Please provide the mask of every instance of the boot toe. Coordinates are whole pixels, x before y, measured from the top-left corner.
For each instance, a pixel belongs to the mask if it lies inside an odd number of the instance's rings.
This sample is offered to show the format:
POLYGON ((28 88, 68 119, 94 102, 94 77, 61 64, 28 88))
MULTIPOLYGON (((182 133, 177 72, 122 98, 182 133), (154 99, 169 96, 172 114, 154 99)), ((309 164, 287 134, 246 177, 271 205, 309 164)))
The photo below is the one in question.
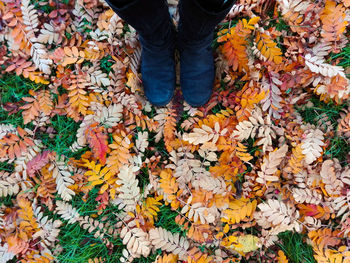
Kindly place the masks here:
POLYGON ((205 105, 209 100, 211 96, 213 87, 213 78, 207 75, 206 78, 184 81, 181 82, 181 86, 184 99, 187 103, 193 107, 197 107, 205 105))
POLYGON ((153 105, 158 107, 167 105, 173 97, 174 89, 172 85, 170 80, 170 82, 158 83, 160 82, 154 83, 155 82, 148 83, 144 83, 144 89, 145 95, 149 102, 153 105))
POLYGON ((164 106, 169 103, 173 96, 176 84, 175 76, 175 72, 174 65, 170 64, 171 65, 165 64, 158 64, 157 67, 146 67, 141 69, 143 86, 145 95, 151 104, 155 106, 164 106))
POLYGON ((168 47, 163 47, 147 46, 146 42, 142 40, 143 48, 141 58, 141 69, 142 79, 144 90, 145 95, 151 104, 155 106, 164 106, 169 103, 173 96, 176 84, 175 62, 174 57, 174 43, 169 43, 172 44, 168 47))
POLYGON ((209 100, 211 96, 212 92, 211 92, 207 94, 201 94, 200 96, 186 95, 185 94, 183 95, 186 102, 193 107, 197 107, 204 106, 209 100))
POLYGON ((180 82, 182 91, 185 101, 189 104, 194 107, 202 106, 207 103, 211 96, 213 88, 214 82, 215 72, 212 49, 210 48, 205 48, 205 49, 193 51, 188 50, 184 51, 180 54, 180 82))

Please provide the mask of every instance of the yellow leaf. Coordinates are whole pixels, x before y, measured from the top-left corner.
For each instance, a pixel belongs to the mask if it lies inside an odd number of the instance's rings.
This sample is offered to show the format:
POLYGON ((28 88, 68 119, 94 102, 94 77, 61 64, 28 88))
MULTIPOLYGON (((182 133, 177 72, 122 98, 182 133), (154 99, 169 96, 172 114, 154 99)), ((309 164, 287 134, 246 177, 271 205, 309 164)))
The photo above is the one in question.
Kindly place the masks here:
POLYGON ((258 249, 257 242, 258 244, 259 239, 257 236, 251 235, 247 235, 238 237, 237 242, 243 246, 241 247, 235 247, 236 250, 245 253, 247 253, 258 249))
POLYGON ((278 258, 277 256, 278 263, 288 263, 288 260, 285 255, 283 251, 281 250, 279 250, 278 253, 278 258))
POLYGON ((278 64, 282 63, 282 57, 280 56, 275 56, 274 59, 274 63, 278 64))
POLYGON ((108 188, 108 184, 104 184, 100 189, 100 193, 103 194, 108 188))
POLYGON ((20 223, 21 227, 30 226, 31 226, 31 223, 27 221, 23 221, 20 223))
POLYGON ((110 179, 113 174, 110 170, 109 172, 105 174, 104 179, 107 181, 110 179))
POLYGON ((138 215, 141 211, 140 207, 137 203, 136 208, 136 212, 138 215))
POLYGON ((240 216, 242 220, 247 214, 247 206, 243 206, 240 211, 240 216))
POLYGON ((100 172, 102 175, 108 172, 109 169, 106 165, 100 172))
POLYGON ((254 17, 249 20, 249 25, 255 25, 260 19, 260 17, 254 17))
POLYGON ((226 224, 224 228, 224 232, 225 234, 228 233, 229 229, 230 229, 228 224, 226 224))
POLYGON ((90 176, 88 179, 88 181, 93 181, 98 180, 102 177, 98 175, 92 175, 94 176, 90 176))
POLYGON ((101 164, 97 164, 94 168, 94 169, 96 172, 100 172, 101 166, 101 164))
POLYGON ((126 213, 131 216, 133 218, 136 216, 131 212, 129 211, 126 213))
POLYGON ((93 186, 98 185, 104 183, 104 180, 95 180, 97 181, 93 181, 92 184, 93 186))
POLYGON ((109 193, 110 193, 111 198, 114 199, 115 197, 116 192, 114 188, 111 188, 109 193))
POLYGON ((246 19, 242 19, 243 25, 245 27, 247 27, 247 20, 246 19))
POLYGON ((243 98, 241 100, 241 104, 242 108, 245 108, 247 104, 247 100, 243 98))
POLYGON ((215 235, 216 239, 218 239, 218 240, 222 238, 224 234, 223 232, 219 232, 219 233, 215 235))

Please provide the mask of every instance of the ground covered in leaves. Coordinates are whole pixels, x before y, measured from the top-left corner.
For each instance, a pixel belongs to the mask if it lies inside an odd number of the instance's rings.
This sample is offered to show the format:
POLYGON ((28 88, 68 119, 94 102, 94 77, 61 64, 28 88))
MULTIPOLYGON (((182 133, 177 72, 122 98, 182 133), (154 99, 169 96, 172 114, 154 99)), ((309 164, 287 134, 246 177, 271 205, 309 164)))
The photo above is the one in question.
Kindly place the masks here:
MULTIPOLYGON (((1 0, 0 5, 0 87, 1 91, 0 128, 0 262, 222 262, 350 262, 350 154, 349 68, 350 64, 350 0, 307 1, 295 0, 239 0, 216 30, 213 45, 215 50, 216 76, 214 95, 205 107, 193 108, 181 100, 181 92, 177 91, 174 100, 166 107, 154 108, 144 98, 139 67, 141 51, 136 32, 116 15, 103 0, 65 0, 59 1, 1 0)), ((175 1, 170 1, 170 8, 175 24, 178 20, 175 1)))

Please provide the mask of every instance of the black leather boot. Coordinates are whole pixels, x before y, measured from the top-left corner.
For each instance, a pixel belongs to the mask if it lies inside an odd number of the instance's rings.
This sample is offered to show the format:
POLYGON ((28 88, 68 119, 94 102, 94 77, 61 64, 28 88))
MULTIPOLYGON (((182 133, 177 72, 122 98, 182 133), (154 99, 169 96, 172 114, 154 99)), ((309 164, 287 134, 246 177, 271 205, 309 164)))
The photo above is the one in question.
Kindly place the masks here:
POLYGON ((178 27, 178 32, 177 45, 180 55, 180 83, 184 98, 187 103, 194 107, 202 106, 208 102, 212 93, 214 82, 215 72, 213 50, 211 46, 213 40, 215 27, 222 21, 230 10, 236 0, 227 0, 222 6, 208 7, 208 1, 202 2, 199 0, 180 0, 179 5, 179 13, 180 17, 178 27))
POLYGON ((114 11, 118 15, 138 32, 142 49, 141 54, 141 68, 142 80, 146 97, 154 106, 164 106, 170 101, 173 96, 176 82, 175 65, 174 55, 176 38, 176 28, 172 21, 168 10, 168 6, 166 0, 133 0, 129 1, 107 0, 106 1, 114 11))

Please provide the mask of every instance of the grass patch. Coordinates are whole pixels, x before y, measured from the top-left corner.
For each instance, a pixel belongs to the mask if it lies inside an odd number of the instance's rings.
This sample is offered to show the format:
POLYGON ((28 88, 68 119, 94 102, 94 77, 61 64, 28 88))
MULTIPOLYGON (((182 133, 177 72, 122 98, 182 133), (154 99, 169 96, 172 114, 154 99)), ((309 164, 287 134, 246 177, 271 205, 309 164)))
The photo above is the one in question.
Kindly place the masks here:
MULTIPOLYGON (((23 124, 22 109, 13 114, 8 114, 10 113, 3 108, 8 103, 12 103, 17 106, 19 104, 23 97, 28 97, 29 90, 35 90, 42 89, 45 85, 41 84, 37 84, 25 78, 15 75, 5 74, 0 80, 0 99, 1 103, 0 112, 0 116, 1 124, 11 124, 15 127, 24 127, 32 130, 36 129, 32 123, 23 124)), ((76 139, 76 131, 78 130, 80 123, 77 123, 72 119, 66 116, 55 115, 50 120, 51 124, 50 126, 54 129, 53 133, 40 132, 40 129, 36 130, 35 138, 41 140, 46 145, 48 149, 56 152, 60 155, 62 154, 68 157, 79 157, 81 153, 86 151, 86 147, 77 152, 72 152, 69 148, 74 142, 76 139)), ((6 166, 0 164, 0 168, 3 170, 8 170, 6 166)), ((57 95, 53 93, 53 98, 57 100, 57 95)))
MULTIPOLYGON (((350 66, 350 45, 348 45, 344 48, 343 48, 341 52, 337 54, 333 54, 330 59, 331 61, 339 59, 339 63, 337 65, 345 68, 349 68, 350 66)), ((349 76, 350 74, 348 73, 347 75, 349 76)))
POLYGON ((142 256, 143 257, 138 258, 133 260, 133 262, 140 263, 150 263, 154 262, 157 256, 158 255, 162 254, 162 253, 161 249, 157 249, 156 252, 157 253, 151 254, 146 258, 142 256))
POLYGON ((163 158, 168 159, 169 155, 165 147, 165 141, 163 140, 158 141, 160 142, 155 142, 157 132, 149 132, 149 147, 147 147, 151 150, 146 150, 145 152, 145 156, 149 158, 155 154, 156 152, 160 153, 160 154, 163 158))
POLYGON ((278 18, 277 20, 271 19, 272 26, 273 25, 274 25, 276 29, 277 30, 281 32, 284 31, 291 32, 291 28, 290 27, 283 19, 280 12, 278 12, 278 18), (273 22, 276 21, 275 23, 273 22))
MULTIPOLYGON (((67 221, 50 211, 46 207, 44 215, 47 215, 54 220, 58 219, 65 223, 60 227, 60 233, 58 237, 60 247, 56 249, 60 249, 57 256, 58 262, 67 263, 83 263, 88 262, 88 259, 101 258, 105 260, 104 262, 118 262, 119 257, 122 255, 122 250, 124 246, 120 238, 106 238, 114 245, 113 249, 109 249, 102 241, 100 238, 95 238, 94 236, 95 230, 90 233, 81 227, 78 222, 72 224, 68 224, 67 221)), ((76 208, 81 216, 89 216, 98 221, 102 217, 108 213, 112 215, 108 219, 112 220, 112 218, 116 219, 115 215, 107 207, 102 214, 97 217, 97 207, 100 203, 95 200, 98 195, 99 188, 94 187, 89 193, 87 200, 84 202, 82 198, 82 193, 74 196, 70 202, 74 208, 76 208)), ((113 224, 114 222, 109 222, 113 224)))
POLYGON ((341 104, 335 104, 332 100, 327 103, 320 101, 318 97, 313 95, 309 101, 313 104, 312 105, 311 107, 306 107, 304 106, 300 107, 296 106, 296 108, 299 113, 302 117, 304 121, 308 123, 315 124, 320 120, 322 124, 326 124, 325 123, 322 119, 326 116, 331 122, 334 129, 338 125, 337 120, 338 120, 340 116, 339 112, 344 108, 348 106, 347 103, 341 104))
POLYGON ((14 171, 14 163, 0 162, 0 171, 3 171, 11 173, 14 171))
MULTIPOLYGON (((108 249, 104 243, 99 239, 94 237, 93 233, 89 233, 88 231, 81 228, 78 223, 62 226, 59 237, 59 243, 61 247, 61 251, 57 257, 57 261, 61 263, 86 263, 90 259, 101 258, 105 261, 102 262, 120 262, 119 259, 122 255, 122 251, 125 246, 120 238, 112 240, 110 242, 114 245, 112 249, 108 249)), ((143 257, 133 260, 133 262, 145 263, 149 263, 154 262, 157 255, 162 253, 159 249, 157 252, 158 253, 150 254, 147 258, 143 257)))
POLYGON ((316 261, 313 256, 313 251, 311 246, 307 244, 303 241, 303 235, 294 232, 288 231, 281 233, 278 236, 281 242, 277 244, 285 254, 290 262, 293 263, 316 263, 316 261))
POLYGON ((112 69, 111 67, 114 63, 114 62, 113 58, 109 55, 104 57, 100 60, 100 64, 102 71, 108 74, 109 74, 112 69))
MULTIPOLYGON (((83 263, 88 262, 88 259, 92 259, 96 257, 101 257, 105 259, 109 258, 109 252, 107 247, 102 243, 100 239, 97 239, 90 233, 88 231, 81 228, 77 222, 73 224, 68 224, 62 227, 58 239, 62 250, 57 257, 58 262, 67 263, 83 263)), ((115 259, 122 254, 120 249, 119 253, 114 252, 115 259)), ((117 262, 117 260, 113 261, 113 258, 107 262, 117 262)), ((118 247, 122 246, 121 240, 118 244, 118 247)))
POLYGON ((7 207, 12 207, 13 205, 12 198, 13 196, 11 195, 9 195, 5 197, 0 197, 0 208, 3 205, 7 207))
POLYGON ((161 227, 171 232, 172 233, 180 233, 180 236, 185 236, 187 231, 183 229, 181 225, 180 225, 175 222, 175 218, 179 213, 170 209, 172 208, 169 206, 162 205, 159 212, 158 213, 158 219, 159 220, 155 221, 155 227, 161 227))
POLYGON ((37 84, 29 80, 19 76, 15 75, 6 74, 1 76, 0 81, 0 115, 1 124, 11 124, 15 126, 15 127, 20 126, 23 128, 26 127, 33 130, 33 125, 29 123, 30 124, 23 125, 22 111, 18 111, 18 112, 10 115, 8 111, 3 108, 6 103, 12 103, 16 104, 20 102, 23 97, 27 97, 30 89, 36 90, 41 88, 45 85, 41 84, 37 84))
POLYGON ((28 91, 31 89, 36 90, 40 89, 44 86, 46 85, 42 84, 37 84, 26 78, 11 74, 6 74, 1 76, 0 80, 1 102, 3 103, 12 102, 16 102, 20 101, 22 97, 24 97, 28 96, 28 91))
POLYGON ((147 167, 142 167, 140 170, 140 172, 137 177, 138 181, 138 186, 140 187, 140 191, 143 195, 146 186, 148 185, 150 181, 149 180, 149 175, 147 167))
MULTIPOLYGON (((2 107, 0 107, 0 120, 2 125, 7 125, 11 124, 15 127, 21 126, 22 127, 31 127, 34 125, 30 124, 23 125, 23 120, 21 111, 14 114, 9 115, 8 111, 7 111, 2 107)), ((1 97, 0 99, 1 101, 1 97)), ((31 130, 33 130, 32 128, 31 130)))
POLYGON ((52 136, 52 134, 44 133, 40 134, 40 138, 47 147, 49 149, 56 152, 60 155, 63 154, 69 157, 73 157, 77 155, 81 152, 82 153, 88 149, 86 147, 77 152, 72 152, 69 148, 76 140, 76 135, 80 125, 81 124, 74 121, 74 120, 66 116, 55 115, 50 119, 51 123, 51 127, 56 131, 55 136, 52 136))
MULTIPOLYGON (((319 125, 323 128, 327 129, 328 125, 327 122, 330 121, 335 134, 336 134, 338 124, 338 120, 340 117, 340 111, 345 108, 348 107, 349 103, 339 104, 335 104, 332 100, 327 103, 320 101, 318 97, 314 96, 309 100, 314 104, 310 107, 301 106, 303 107, 295 107, 300 114, 305 122, 312 124, 319 125)), ((326 150, 324 154, 330 158, 336 158, 340 161, 343 166, 347 164, 347 156, 350 151, 350 145, 345 138, 336 135, 330 138, 330 143, 326 150)))
POLYGON ((335 137, 330 138, 330 142, 329 146, 325 149, 324 155, 325 155, 332 159, 337 158, 342 166, 346 166, 349 165, 347 158, 350 152, 350 145, 348 141, 342 137, 338 136, 333 136, 335 137))
MULTIPOLYGON (((65 263, 86 263, 89 259, 98 258, 102 258, 106 262, 120 262, 119 259, 122 255, 122 251, 125 246, 119 237, 115 238, 110 236, 106 236, 113 245, 112 249, 108 248, 102 241, 101 239, 93 237, 96 230, 89 234, 88 230, 84 230, 77 222, 73 224, 65 224, 60 228, 59 243, 61 247, 57 257, 58 262, 65 263)), ((89 216, 100 222, 103 217, 104 219, 103 223, 108 223, 113 226, 120 221, 116 215, 120 210, 114 206, 107 206, 100 215, 97 215, 99 202, 95 200, 98 195, 99 188, 94 187, 89 193, 89 195, 85 203, 82 199, 82 194, 76 195, 70 203, 76 208, 81 216, 89 216)), ((157 250, 155 254, 150 254, 147 258, 143 257, 137 258, 132 262, 147 263, 155 262, 154 261, 158 254, 161 254, 161 250, 157 250)), ((45 214, 47 214, 54 219, 59 219, 64 222, 66 221, 46 209, 45 214)))

